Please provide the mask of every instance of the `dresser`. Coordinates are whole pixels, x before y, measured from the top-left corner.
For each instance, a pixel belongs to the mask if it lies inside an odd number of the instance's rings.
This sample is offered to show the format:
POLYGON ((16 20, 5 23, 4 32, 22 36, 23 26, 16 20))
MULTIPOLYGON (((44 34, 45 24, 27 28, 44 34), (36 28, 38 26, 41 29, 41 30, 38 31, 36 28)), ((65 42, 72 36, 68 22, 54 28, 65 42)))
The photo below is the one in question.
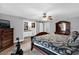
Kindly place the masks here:
POLYGON ((13 28, 0 28, 0 52, 12 46, 13 44, 13 28))

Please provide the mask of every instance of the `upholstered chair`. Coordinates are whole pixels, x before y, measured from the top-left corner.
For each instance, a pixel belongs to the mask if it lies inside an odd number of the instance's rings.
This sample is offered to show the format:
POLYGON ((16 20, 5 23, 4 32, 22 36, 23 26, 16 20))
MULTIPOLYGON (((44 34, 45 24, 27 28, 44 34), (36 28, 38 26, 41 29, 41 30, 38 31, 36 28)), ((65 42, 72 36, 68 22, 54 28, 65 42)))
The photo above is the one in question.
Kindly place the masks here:
POLYGON ((78 31, 73 31, 70 35, 70 37, 68 39, 67 46, 71 48, 71 49, 75 51, 75 50, 79 49, 79 35, 78 31))

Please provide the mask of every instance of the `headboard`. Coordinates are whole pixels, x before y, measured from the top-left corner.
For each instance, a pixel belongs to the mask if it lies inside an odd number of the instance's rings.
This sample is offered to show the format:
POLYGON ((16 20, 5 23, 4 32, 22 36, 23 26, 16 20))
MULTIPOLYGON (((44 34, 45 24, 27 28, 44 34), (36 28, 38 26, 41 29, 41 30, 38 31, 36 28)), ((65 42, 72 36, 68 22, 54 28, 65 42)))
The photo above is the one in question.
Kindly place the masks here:
POLYGON ((34 36, 39 36, 48 34, 50 33, 44 32, 40 32, 38 33, 34 36))

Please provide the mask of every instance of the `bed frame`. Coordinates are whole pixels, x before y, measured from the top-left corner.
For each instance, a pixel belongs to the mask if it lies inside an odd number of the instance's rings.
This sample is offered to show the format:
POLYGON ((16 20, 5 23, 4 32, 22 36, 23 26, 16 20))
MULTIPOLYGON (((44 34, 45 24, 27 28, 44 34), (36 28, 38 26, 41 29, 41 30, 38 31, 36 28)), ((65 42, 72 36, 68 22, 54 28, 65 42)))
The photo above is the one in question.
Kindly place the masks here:
POLYGON ((34 36, 39 36, 48 34, 50 33, 44 32, 40 32, 38 33, 34 36))

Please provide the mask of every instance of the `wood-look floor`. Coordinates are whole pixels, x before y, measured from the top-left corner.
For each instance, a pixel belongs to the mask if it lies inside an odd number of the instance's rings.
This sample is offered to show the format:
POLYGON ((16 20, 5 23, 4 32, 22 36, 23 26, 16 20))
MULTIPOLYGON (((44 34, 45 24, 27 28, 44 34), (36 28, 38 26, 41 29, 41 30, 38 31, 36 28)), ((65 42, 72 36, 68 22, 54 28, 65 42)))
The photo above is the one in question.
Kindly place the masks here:
MULTIPOLYGON (((28 49, 27 44, 30 44, 26 42, 28 41, 26 40, 23 41, 25 42, 21 43, 21 47, 23 50, 24 54, 22 55, 42 55, 40 52, 35 49, 32 50, 32 51, 28 49)), ((14 45, 7 49, 1 52, 0 55, 11 55, 11 54, 13 51, 15 47, 15 43, 14 45)))

